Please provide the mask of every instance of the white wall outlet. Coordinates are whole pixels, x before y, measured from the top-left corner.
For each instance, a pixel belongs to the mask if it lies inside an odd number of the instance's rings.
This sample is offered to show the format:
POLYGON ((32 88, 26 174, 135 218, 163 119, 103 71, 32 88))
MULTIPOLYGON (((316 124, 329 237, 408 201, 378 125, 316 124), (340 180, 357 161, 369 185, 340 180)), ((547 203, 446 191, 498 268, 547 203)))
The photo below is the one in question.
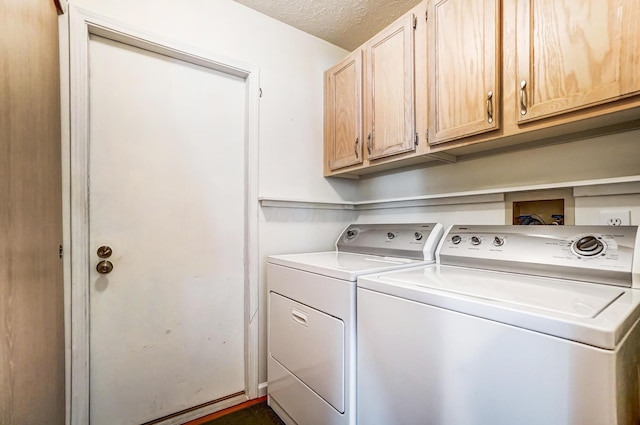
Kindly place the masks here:
POLYGON ((622 210, 620 211, 601 211, 599 217, 599 224, 604 225, 618 226, 625 225, 630 225, 630 210, 622 210))

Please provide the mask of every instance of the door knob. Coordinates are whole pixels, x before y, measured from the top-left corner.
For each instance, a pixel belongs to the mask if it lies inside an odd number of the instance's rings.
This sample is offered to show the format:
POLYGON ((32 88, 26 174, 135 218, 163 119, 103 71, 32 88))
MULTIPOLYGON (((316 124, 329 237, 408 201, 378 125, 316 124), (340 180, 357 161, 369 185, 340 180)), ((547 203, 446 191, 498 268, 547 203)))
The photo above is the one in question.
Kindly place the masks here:
POLYGON ((96 269, 98 273, 102 274, 106 274, 110 273, 113 269, 113 265, 110 261, 106 260, 101 260, 103 261, 98 262, 96 266, 96 269))
POLYGON ((99 258, 109 258, 112 254, 112 248, 109 246, 100 246, 97 250, 97 254, 99 258))

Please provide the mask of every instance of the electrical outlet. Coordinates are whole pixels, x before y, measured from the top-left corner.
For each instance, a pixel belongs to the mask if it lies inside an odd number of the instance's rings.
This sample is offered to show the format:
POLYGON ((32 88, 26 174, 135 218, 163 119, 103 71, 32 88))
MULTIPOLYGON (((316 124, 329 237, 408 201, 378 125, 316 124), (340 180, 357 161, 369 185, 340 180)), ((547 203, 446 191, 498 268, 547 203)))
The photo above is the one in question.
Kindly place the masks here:
POLYGON ((626 225, 630 225, 630 210, 622 210, 620 211, 601 211, 599 217, 599 224, 604 225, 617 226, 626 225))

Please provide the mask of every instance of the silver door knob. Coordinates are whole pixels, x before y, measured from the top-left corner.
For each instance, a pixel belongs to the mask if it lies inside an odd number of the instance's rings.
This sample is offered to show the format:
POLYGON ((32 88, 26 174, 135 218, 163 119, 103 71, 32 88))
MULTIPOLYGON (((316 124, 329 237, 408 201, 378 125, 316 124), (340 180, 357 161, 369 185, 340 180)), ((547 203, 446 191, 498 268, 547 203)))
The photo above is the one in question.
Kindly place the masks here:
POLYGON ((113 269, 113 265, 110 261, 106 260, 102 260, 96 265, 96 269, 98 273, 102 274, 106 274, 110 273, 113 269))

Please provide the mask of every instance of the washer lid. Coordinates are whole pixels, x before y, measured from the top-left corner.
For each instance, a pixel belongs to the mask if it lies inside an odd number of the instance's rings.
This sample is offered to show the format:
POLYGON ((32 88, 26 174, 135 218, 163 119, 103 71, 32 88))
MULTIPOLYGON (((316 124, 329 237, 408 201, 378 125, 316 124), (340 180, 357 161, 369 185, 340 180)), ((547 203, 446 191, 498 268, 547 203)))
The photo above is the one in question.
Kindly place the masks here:
POLYGON ((515 274, 471 269, 449 266, 434 265, 390 273, 363 277, 358 282, 358 286, 395 296, 484 318, 612 350, 640 316, 640 291, 610 286, 515 274))
POLYGON ((339 279, 355 282, 358 276, 371 273, 378 273, 417 265, 428 264, 434 261, 424 261, 412 259, 361 254, 333 251, 325 252, 268 256, 268 263, 275 264, 339 279))
POLYGON ((437 269, 431 268, 413 272, 411 271, 390 275, 385 278, 392 282, 404 282, 422 287, 426 287, 452 293, 499 302, 521 308, 534 309, 579 318, 594 318, 607 306, 625 292, 621 289, 602 285, 578 285, 565 281, 549 280, 514 274, 505 274, 451 267, 437 269))

